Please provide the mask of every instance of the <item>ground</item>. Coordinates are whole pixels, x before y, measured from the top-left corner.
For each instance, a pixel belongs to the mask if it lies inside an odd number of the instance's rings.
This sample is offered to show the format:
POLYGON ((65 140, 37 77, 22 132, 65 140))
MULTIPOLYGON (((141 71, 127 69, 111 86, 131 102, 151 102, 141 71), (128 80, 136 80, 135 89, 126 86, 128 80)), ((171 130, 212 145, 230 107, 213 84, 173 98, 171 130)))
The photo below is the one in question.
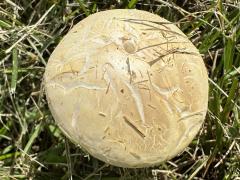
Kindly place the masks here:
POLYGON ((87 0, 2 0, 0 4, 0 141, 0 179, 110 179, 240 179, 240 59, 240 3, 236 0, 199 0, 171 0, 154 0, 87 0), (161 16, 176 24, 189 38, 199 50, 203 58, 208 71, 209 79, 209 107, 205 122, 199 133, 189 146, 180 154, 174 158, 155 167, 140 169, 127 169, 111 166, 92 157, 65 138, 55 123, 47 105, 42 82, 43 75, 45 67, 51 53, 65 34, 78 22, 93 13, 104 10, 116 8, 135 8, 147 11, 161 16))

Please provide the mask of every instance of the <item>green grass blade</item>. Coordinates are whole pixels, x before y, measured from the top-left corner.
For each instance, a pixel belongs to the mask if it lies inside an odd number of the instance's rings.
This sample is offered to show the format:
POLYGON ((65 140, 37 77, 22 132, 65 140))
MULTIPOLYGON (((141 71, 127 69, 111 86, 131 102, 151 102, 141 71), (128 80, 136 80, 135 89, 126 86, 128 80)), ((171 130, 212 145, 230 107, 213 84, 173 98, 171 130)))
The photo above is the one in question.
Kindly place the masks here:
MULTIPOLYGON (((240 65, 237 69, 236 67, 235 69, 224 76, 224 80, 226 80, 230 78, 239 74, 240 70, 240 65)), ((237 59, 237 58, 236 57, 236 59, 237 59)))
POLYGON ((128 5, 129 10, 130 9, 134 8, 138 1, 139 0, 131 0, 128 5))
POLYGON ((86 16, 89 16, 90 15, 89 11, 85 6, 85 4, 81 1, 83 0, 76 0, 78 3, 81 9, 82 9, 86 16))
POLYGON ((239 89, 238 84, 239 83, 237 78, 236 77, 233 81, 228 97, 225 105, 222 112, 222 119, 224 119, 226 121, 230 112, 232 111, 234 104, 231 102, 233 101, 237 91, 239 89))
POLYGON ((234 52, 235 44, 232 38, 225 38, 224 54, 223 55, 224 70, 225 74, 227 71, 228 73, 230 69, 231 71, 233 60, 233 56, 234 52))
POLYGON ((0 155, 0 160, 10 159, 9 158, 20 156, 18 155, 22 154, 19 152, 13 152, 15 153, 11 153, 0 155))
POLYGON ((34 142, 36 138, 37 138, 41 131, 42 125, 42 123, 39 123, 35 128, 30 138, 29 139, 29 140, 25 147, 23 151, 24 151, 25 154, 27 154, 30 150, 32 146, 32 145, 34 142))
POLYGON ((2 20, 0 20, 0 27, 9 29, 11 26, 11 25, 6 22, 2 20))
POLYGON ((199 49, 200 53, 204 54, 213 46, 215 42, 221 35, 221 33, 219 31, 215 30, 212 31, 204 37, 204 38, 201 45, 200 45, 199 49))

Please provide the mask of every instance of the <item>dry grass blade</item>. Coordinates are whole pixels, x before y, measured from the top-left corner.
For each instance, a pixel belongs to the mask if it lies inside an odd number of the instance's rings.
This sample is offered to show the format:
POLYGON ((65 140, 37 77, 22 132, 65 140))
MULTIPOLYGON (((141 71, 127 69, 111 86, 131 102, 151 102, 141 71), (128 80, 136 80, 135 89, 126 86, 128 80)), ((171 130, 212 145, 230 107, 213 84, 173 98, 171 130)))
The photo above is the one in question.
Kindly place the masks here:
POLYGON ((55 6, 56 5, 52 5, 46 12, 39 20, 38 22, 31 27, 29 29, 26 34, 25 34, 19 39, 9 48, 5 51, 6 54, 10 52, 16 45, 22 41, 36 28, 44 19, 48 14, 55 6))

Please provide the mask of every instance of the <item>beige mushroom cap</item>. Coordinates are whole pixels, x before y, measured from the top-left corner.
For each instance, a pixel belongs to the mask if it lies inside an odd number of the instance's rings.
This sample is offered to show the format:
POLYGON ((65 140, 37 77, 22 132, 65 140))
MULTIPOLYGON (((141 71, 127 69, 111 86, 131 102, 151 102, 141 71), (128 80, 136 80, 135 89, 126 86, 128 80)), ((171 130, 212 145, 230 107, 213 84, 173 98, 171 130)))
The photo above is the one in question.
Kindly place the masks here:
POLYGON ((208 93, 208 79, 207 72, 199 52, 183 33, 173 24, 158 16, 144 11, 119 9, 100 12, 88 17, 73 27, 69 33, 64 37, 51 56, 47 65, 45 75, 45 89, 50 108, 54 118, 62 130, 69 138, 98 159, 117 166, 126 167, 144 167, 156 165, 175 156, 189 144, 197 133, 203 123, 207 109, 208 93))

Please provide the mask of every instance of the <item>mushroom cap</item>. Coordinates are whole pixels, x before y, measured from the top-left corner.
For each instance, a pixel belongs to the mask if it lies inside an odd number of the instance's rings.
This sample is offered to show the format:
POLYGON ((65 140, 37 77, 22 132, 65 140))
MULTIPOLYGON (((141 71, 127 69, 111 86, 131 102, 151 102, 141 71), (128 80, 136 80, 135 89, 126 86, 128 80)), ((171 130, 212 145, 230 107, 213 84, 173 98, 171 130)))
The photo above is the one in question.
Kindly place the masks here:
POLYGON ((156 165, 175 156, 187 147, 199 130, 204 121, 207 109, 208 95, 208 78, 206 69, 199 52, 183 33, 172 23, 158 16, 144 11, 119 9, 100 12, 89 16, 73 27, 70 31, 61 41, 52 54, 47 65, 44 79, 46 93, 50 109, 56 122, 64 133, 74 142, 79 145, 93 156, 112 165, 123 167, 144 167, 156 165))

